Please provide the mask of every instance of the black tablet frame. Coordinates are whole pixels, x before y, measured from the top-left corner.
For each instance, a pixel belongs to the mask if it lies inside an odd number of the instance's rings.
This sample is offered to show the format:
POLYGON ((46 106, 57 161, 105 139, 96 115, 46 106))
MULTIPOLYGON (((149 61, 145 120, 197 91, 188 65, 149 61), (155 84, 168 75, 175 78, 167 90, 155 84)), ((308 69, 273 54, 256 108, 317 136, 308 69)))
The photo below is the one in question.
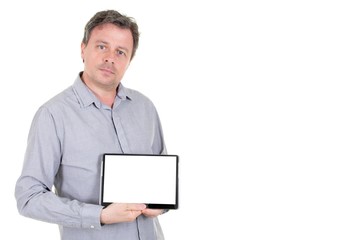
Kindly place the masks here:
POLYGON ((104 189, 105 167, 106 163, 106 156, 109 155, 114 155, 135 156, 149 156, 172 157, 176 157, 176 180, 175 178, 176 185, 176 189, 175 204, 150 203, 143 203, 146 204, 147 208, 154 209, 178 209, 179 205, 179 156, 177 155, 152 154, 132 154, 110 153, 104 153, 102 157, 101 167, 100 184, 100 205, 101 205, 106 207, 112 203, 113 202, 105 202, 103 201, 104 189))

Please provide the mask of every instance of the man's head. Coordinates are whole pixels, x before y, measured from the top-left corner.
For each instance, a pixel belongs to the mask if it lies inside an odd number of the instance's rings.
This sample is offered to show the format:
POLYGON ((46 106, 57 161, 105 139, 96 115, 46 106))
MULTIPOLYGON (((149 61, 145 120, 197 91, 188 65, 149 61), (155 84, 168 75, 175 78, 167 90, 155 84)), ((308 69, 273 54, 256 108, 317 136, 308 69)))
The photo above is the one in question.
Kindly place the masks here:
POLYGON ((83 44, 87 45, 91 35, 92 31, 94 28, 103 24, 110 23, 115 25, 123 29, 129 29, 131 32, 133 40, 133 46, 131 56, 132 60, 135 55, 136 51, 138 47, 139 41, 139 35, 138 26, 134 19, 121 14, 119 12, 112 10, 108 10, 106 11, 101 11, 95 14, 89 21, 86 25, 84 30, 84 34, 82 42, 83 44))
POLYGON ((132 19, 112 10, 95 13, 86 26, 83 40, 81 44, 81 54, 84 64, 84 71, 82 75, 82 79, 88 87, 94 91, 94 89, 100 89, 108 91, 114 91, 118 86, 135 54, 138 44, 139 36, 137 24, 132 19))

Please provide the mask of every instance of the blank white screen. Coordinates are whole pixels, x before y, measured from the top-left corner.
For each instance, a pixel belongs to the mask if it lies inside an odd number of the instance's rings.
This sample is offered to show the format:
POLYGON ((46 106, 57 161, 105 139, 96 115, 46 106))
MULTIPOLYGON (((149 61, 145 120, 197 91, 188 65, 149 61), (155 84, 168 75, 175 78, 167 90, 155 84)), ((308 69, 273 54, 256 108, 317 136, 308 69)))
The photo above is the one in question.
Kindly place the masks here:
POLYGON ((176 156, 156 156, 124 155, 106 155, 105 162, 103 193, 103 201, 106 202, 133 203, 143 203, 166 204, 175 204, 176 200, 176 167, 177 165, 176 156))

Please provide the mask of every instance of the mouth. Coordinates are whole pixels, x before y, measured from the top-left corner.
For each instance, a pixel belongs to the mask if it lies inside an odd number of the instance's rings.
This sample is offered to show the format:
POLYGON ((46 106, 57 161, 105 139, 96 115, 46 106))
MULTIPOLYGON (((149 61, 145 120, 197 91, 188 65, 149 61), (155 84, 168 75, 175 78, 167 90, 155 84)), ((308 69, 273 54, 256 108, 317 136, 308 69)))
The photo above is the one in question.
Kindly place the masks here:
POLYGON ((114 71, 112 69, 106 68, 102 68, 98 69, 102 72, 103 72, 107 74, 114 74, 114 71))

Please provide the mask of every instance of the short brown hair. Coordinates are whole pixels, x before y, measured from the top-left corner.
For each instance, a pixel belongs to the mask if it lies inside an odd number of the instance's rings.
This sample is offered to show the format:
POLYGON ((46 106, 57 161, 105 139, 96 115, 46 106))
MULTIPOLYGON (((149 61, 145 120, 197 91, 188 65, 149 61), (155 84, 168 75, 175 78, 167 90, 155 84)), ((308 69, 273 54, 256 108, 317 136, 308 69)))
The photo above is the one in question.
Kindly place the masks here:
POLYGON ((140 35, 138 30, 138 26, 134 19, 130 17, 125 16, 114 10, 105 10, 107 11, 102 11, 98 12, 90 19, 86 25, 84 30, 84 34, 82 42, 86 45, 87 45, 90 38, 91 33, 94 28, 98 26, 106 23, 110 23, 115 25, 123 29, 128 29, 131 31, 133 39, 133 48, 132 52, 131 59, 135 56, 136 51, 138 47, 139 41, 139 37, 140 35))

